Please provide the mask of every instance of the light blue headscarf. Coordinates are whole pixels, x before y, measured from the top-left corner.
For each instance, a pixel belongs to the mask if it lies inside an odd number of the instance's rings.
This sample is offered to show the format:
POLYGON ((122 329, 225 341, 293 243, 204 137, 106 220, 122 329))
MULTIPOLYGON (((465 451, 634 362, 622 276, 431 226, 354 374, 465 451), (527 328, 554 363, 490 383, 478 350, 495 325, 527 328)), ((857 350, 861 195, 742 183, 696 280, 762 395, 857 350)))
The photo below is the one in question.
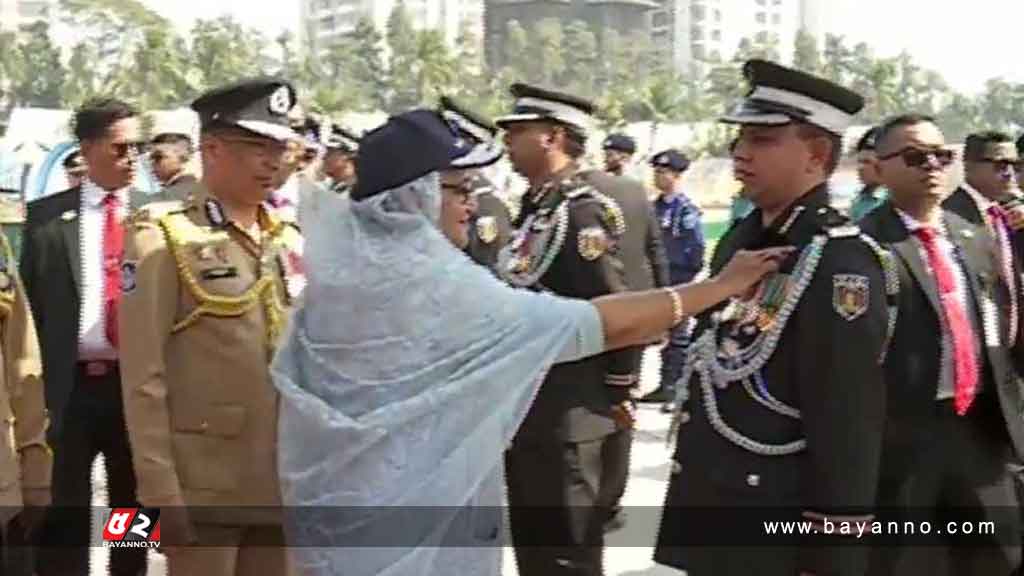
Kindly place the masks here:
POLYGON ((509 288, 457 250, 439 231, 440 191, 437 173, 358 203, 336 195, 324 198, 305 225, 308 280, 304 303, 297 311, 270 371, 281 394, 278 455, 284 502, 290 512, 287 531, 300 572, 307 575, 384 576, 494 576, 499 573, 503 541, 499 535, 503 453, 525 415, 550 365, 600 353, 604 337, 597 310, 590 303, 509 288))

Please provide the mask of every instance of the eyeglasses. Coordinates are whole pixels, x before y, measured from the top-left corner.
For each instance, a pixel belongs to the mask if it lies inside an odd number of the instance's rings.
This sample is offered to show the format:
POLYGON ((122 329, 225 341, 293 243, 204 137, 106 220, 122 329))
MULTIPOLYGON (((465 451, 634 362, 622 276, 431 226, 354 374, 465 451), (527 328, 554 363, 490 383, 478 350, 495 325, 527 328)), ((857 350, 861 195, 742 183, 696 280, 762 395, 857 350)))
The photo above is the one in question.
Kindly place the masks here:
POLYGON ((147 143, 139 141, 135 142, 114 142, 110 144, 116 158, 124 158, 130 154, 136 156, 142 154, 147 148, 147 143))
POLYGON ((877 156, 880 161, 888 160, 899 156, 908 167, 917 168, 929 164, 934 160, 939 166, 944 168, 950 166, 954 160, 954 154, 953 150, 944 148, 939 148, 928 150, 924 150, 912 147, 908 147, 893 153, 882 156, 877 156))
POLYGON ((448 191, 460 195, 468 196, 472 194, 474 190, 472 179, 467 181, 461 182, 457 184, 443 183, 441 185, 442 190, 448 191))
POLYGON ((1010 170, 1016 170, 1020 165, 1020 161, 1007 159, 995 159, 983 158, 978 161, 981 162, 992 164, 997 172, 1004 172, 1010 170))

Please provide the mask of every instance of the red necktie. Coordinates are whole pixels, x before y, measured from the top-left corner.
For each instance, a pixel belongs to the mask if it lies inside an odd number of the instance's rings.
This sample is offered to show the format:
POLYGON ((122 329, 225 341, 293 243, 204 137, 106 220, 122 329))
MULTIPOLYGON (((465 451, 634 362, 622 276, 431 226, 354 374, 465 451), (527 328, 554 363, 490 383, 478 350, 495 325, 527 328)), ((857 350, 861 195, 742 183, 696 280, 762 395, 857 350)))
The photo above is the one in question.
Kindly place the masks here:
POLYGON ((1008 222, 1005 210, 1000 205, 992 204, 987 210, 988 215, 996 236, 999 247, 998 253, 999 267, 1000 272, 1006 282, 1010 297, 1009 333, 1008 344, 1012 346, 1016 341, 1018 329, 1017 321, 1018 299, 1016 277, 1013 270, 1013 256, 1008 222))
POLYGON ((954 369, 954 406, 958 415, 964 415, 971 405, 977 392, 978 374, 973 338, 973 331, 964 309, 957 297, 955 280, 952 265, 943 254, 939 246, 936 231, 928 226, 916 229, 915 234, 923 245, 937 284, 944 316, 951 335, 954 369))
POLYGON ((103 255, 104 279, 105 332, 108 340, 114 348, 118 348, 118 306, 121 294, 121 262, 123 251, 123 229, 119 216, 121 201, 115 193, 109 193, 103 198, 104 214, 104 238, 103 255))

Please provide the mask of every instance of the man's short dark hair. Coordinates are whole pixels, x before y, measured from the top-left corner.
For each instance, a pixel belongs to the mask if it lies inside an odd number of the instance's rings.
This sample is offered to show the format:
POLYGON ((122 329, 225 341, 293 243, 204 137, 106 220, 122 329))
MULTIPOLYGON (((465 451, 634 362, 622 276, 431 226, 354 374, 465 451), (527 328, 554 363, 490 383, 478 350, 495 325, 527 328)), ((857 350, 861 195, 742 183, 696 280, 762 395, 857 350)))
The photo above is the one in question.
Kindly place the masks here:
POLYGON ((895 116, 886 120, 879 126, 876 138, 876 150, 880 151, 885 149, 894 132, 900 129, 924 123, 935 123, 934 117, 925 114, 917 113, 908 113, 895 116))
POLYGON ((121 120, 137 117, 139 113, 137 109, 124 101, 112 98, 104 98, 87 102, 76 111, 74 118, 74 134, 79 142, 99 139, 105 136, 110 126, 121 120))
POLYGON ((797 123, 797 130, 800 137, 805 139, 822 138, 828 140, 830 147, 829 157, 825 166, 826 174, 831 175, 837 168, 841 159, 842 153, 842 137, 832 133, 824 129, 814 125, 803 123, 797 123))
POLYGON ((191 138, 187 135, 178 133, 162 133, 155 136, 152 140, 152 144, 157 145, 165 144, 172 145, 175 149, 179 150, 183 161, 187 161, 191 157, 193 150, 191 138))
POLYGON ((985 159, 989 146, 995 144, 1010 143, 1014 142, 1008 134, 997 131, 982 131, 984 132, 973 133, 967 136, 964 147, 964 160, 971 161, 979 161, 985 159))
POLYGON ((865 151, 874 151, 876 148, 876 141, 879 129, 876 127, 871 127, 865 132, 857 142, 855 148, 855 152, 858 153, 865 151))
POLYGON ((585 154, 587 137, 580 129, 561 122, 551 122, 553 127, 561 129, 565 135, 565 139, 564 152, 574 160, 581 158, 585 154))

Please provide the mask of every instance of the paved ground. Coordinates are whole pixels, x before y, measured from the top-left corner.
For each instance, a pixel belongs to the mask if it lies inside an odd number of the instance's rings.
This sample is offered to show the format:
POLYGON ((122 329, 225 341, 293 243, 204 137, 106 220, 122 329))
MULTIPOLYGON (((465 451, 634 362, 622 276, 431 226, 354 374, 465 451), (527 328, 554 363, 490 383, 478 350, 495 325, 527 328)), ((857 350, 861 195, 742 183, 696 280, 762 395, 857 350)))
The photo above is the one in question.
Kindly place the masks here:
MULTIPOLYGON (((658 405, 641 405, 633 447, 630 479, 623 503, 625 507, 646 507, 631 511, 625 528, 608 536, 606 541, 605 564, 607 576, 684 576, 681 572, 654 564, 651 557, 658 521, 658 509, 663 501, 669 469, 669 454, 665 439, 670 418, 658 412, 658 405)), ((642 389, 647 392, 657 385, 660 360, 655 350, 649 350, 645 358, 642 380, 642 389)), ((99 459, 94 470, 95 506, 102 506, 106 504, 105 481, 99 459)), ((102 548, 93 548, 91 575, 97 576, 105 574, 107 551, 102 548)), ((151 552, 149 576, 162 576, 166 574, 166 566, 163 556, 151 552)), ((505 551, 503 576, 517 576, 514 559, 510 549, 505 551)))

